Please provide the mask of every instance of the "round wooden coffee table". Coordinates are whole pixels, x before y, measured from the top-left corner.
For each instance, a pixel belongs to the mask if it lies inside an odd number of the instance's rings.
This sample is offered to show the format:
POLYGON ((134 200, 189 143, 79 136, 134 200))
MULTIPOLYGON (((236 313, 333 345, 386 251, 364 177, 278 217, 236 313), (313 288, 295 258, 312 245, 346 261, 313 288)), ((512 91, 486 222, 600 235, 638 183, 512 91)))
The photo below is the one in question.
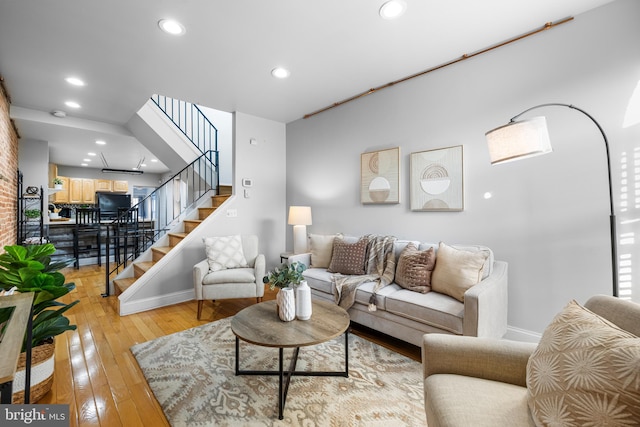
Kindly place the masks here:
POLYGON ((348 377, 348 332, 350 319, 348 314, 345 310, 333 303, 313 300, 312 305, 312 317, 308 320, 296 320, 288 322, 281 321, 276 312, 276 301, 268 301, 256 304, 246 308, 235 315, 231 321, 231 328, 236 337, 236 375, 279 375, 278 418, 283 420, 283 412, 289 385, 292 376, 337 376, 348 377), (344 371, 299 371, 295 370, 300 347, 315 345, 328 341, 343 334, 345 338, 345 364, 344 371), (240 370, 239 339, 252 344, 279 349, 279 367, 278 371, 252 370, 240 370), (283 352, 285 348, 294 348, 289 369, 285 371, 283 367, 283 352))

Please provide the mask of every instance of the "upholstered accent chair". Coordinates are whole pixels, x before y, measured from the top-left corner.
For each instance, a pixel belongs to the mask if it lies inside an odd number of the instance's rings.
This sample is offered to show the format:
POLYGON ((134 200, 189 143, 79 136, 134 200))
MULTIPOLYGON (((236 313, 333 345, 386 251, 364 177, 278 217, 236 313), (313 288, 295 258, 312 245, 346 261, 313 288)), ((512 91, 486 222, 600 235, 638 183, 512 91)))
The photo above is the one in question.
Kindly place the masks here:
POLYGON ((425 411, 429 427, 481 426, 523 426, 552 425, 560 419, 573 418, 571 425, 583 425, 592 414, 589 408, 608 408, 611 420, 620 421, 620 425, 633 425, 638 421, 640 376, 638 372, 640 356, 640 304, 609 296, 598 295, 590 298, 582 307, 574 301, 556 316, 544 333, 539 344, 484 338, 438 334, 424 334, 422 351, 425 411), (594 365, 598 378, 585 378, 584 361, 594 365), (550 394, 556 384, 562 384, 554 394, 550 394), (568 364, 577 360, 574 370, 568 364))
POLYGON ((213 300, 239 298, 256 298, 257 303, 261 301, 264 295, 265 255, 259 253, 258 245, 259 241, 256 235, 212 237, 204 239, 207 258, 193 266, 193 277, 195 293, 195 297, 198 302, 197 317, 200 321, 203 304, 205 300, 213 300))

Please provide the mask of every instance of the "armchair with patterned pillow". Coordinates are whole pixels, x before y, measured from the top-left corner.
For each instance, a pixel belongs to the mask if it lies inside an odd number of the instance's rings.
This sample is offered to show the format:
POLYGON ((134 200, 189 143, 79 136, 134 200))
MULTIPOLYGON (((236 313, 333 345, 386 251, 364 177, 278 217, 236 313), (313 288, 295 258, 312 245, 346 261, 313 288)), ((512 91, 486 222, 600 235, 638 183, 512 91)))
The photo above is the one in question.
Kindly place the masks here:
POLYGON ((422 353, 424 378, 424 399, 428 427, 483 426, 497 427, 502 426, 635 426, 640 425, 640 304, 609 296, 598 295, 591 298, 582 306, 573 300, 554 318, 544 332, 538 344, 483 338, 437 334, 428 334, 423 337, 422 353))
POLYGON ((197 317, 200 321, 204 300, 210 300, 241 298, 256 298, 257 303, 261 301, 264 294, 264 285, 262 280, 265 274, 265 255, 259 253, 258 244, 258 237, 254 235, 235 235, 231 236, 211 237, 203 238, 207 258, 197 264, 193 268, 193 274, 195 297, 198 302, 197 317))

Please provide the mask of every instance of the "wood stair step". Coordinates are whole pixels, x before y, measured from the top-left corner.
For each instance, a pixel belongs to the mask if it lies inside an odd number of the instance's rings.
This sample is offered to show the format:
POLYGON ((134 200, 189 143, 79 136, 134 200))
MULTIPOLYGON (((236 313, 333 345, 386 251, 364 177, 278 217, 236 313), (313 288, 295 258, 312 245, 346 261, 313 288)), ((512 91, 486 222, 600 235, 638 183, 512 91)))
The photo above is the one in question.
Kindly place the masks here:
POLYGON ((132 277, 128 278, 114 279, 113 282, 115 293, 116 296, 121 294, 127 289, 136 281, 136 277, 132 277))
POLYGON ((194 230, 203 221, 200 219, 185 219, 183 222, 185 232, 188 233, 194 230))
POLYGON ((232 193, 232 186, 230 185, 220 185, 218 188, 218 194, 221 195, 231 195, 232 193))
POLYGON ((180 241, 186 237, 188 233, 167 233, 169 234, 170 246, 176 246, 180 241))
POLYGON ((159 260, 167 254, 172 248, 171 246, 161 246, 159 247, 153 247, 151 248, 152 252, 152 260, 155 262, 159 261, 159 260))
POLYGON ((211 214, 216 210, 216 207, 202 207, 198 208, 198 216, 200 220, 203 220, 211 214))
POLYGON ((139 278, 155 264, 155 262, 153 261, 146 261, 144 262, 136 262, 133 264, 134 270, 134 277, 139 278))
POLYGON ((222 205, 230 196, 228 195, 216 195, 212 196, 212 206, 217 208, 218 207, 222 205))

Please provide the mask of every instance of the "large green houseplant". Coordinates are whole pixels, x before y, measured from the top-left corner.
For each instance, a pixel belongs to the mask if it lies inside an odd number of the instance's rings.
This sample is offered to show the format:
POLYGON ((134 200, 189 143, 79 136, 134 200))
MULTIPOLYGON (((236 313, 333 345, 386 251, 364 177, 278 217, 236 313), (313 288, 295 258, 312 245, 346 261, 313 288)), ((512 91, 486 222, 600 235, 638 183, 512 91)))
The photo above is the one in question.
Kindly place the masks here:
MULTIPOLYGON (((65 283, 65 277, 59 270, 69 265, 71 260, 52 262, 50 257, 55 251, 54 244, 48 243, 47 244, 24 246, 17 245, 4 247, 6 253, 0 254, 0 288, 7 291, 15 287, 17 292, 34 292, 33 311, 32 346, 35 347, 68 330, 75 330, 77 325, 71 325, 69 320, 63 314, 80 301, 77 300, 68 304, 57 300, 76 288, 74 283, 65 283)), ((26 336, 25 338, 22 351, 26 349, 26 336)))

